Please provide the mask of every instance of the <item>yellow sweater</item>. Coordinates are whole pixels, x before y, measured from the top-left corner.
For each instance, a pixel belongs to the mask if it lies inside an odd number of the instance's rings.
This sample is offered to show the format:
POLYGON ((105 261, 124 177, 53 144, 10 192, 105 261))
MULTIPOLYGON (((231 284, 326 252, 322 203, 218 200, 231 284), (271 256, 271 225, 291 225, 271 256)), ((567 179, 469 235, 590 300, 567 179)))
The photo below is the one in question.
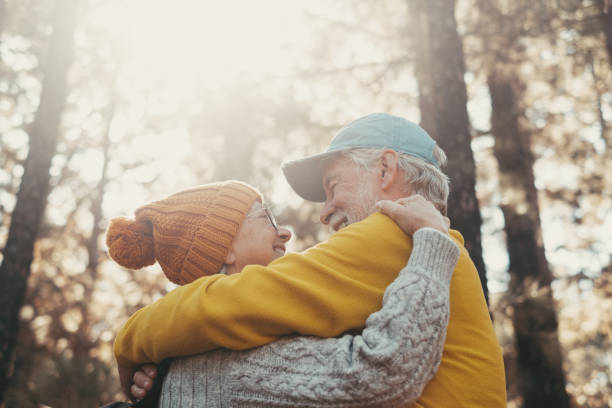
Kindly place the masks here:
MULTIPOLYGON (((120 364, 132 366, 147 362, 158 362, 167 357, 195 354, 221 347, 239 350, 266 344, 286 334, 296 333, 326 337, 336 336, 346 331, 361 329, 370 314, 380 309, 384 291, 405 265, 412 248, 412 241, 387 217, 377 213, 336 233, 328 240, 302 253, 286 255, 266 267, 249 265, 239 274, 230 276, 218 275, 203 278, 174 290, 161 299, 135 313, 122 328, 115 341, 115 356, 120 364)), ((502 356, 489 316, 476 270, 463 245, 463 239, 457 231, 451 231, 451 235, 461 249, 461 255, 451 281, 451 313, 442 360, 439 370, 416 403, 416 407, 506 407, 505 380, 502 356)))

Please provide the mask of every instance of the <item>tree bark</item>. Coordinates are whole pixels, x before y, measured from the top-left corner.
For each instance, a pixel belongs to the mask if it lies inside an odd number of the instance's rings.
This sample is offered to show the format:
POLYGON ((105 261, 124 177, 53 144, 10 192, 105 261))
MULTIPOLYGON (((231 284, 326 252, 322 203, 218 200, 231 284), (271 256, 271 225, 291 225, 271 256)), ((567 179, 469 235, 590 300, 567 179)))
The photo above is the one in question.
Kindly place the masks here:
POLYGON ((109 103, 104 114, 106 125, 101 146, 103 157, 101 175, 95 190, 91 195, 91 213, 93 217, 93 224, 91 234, 86 243, 88 262, 86 274, 83 278, 84 297, 78 304, 82 318, 78 329, 72 337, 72 349, 75 354, 75 361, 87 361, 90 351, 98 345, 98 340, 92 340, 90 335, 92 327, 91 316, 91 300, 94 294, 95 285, 98 278, 98 269, 100 261, 99 237, 103 232, 101 225, 103 218, 103 201, 108 182, 107 171, 110 159, 110 148, 111 144, 110 135, 112 121, 115 113, 116 103, 115 93, 112 92, 109 103))
POLYGON ((100 261, 100 253, 99 240, 100 236, 103 232, 101 225, 103 218, 103 202, 108 182, 107 171, 110 159, 110 151, 111 143, 110 136, 112 121, 115 115, 116 103, 116 96, 114 90, 114 79, 113 82, 113 88, 107 109, 104 113, 106 124, 101 147, 103 154, 101 176, 94 193, 92 194, 91 211, 93 218, 93 224, 91 234, 86 245, 88 257, 87 276, 85 276, 83 301, 79 305, 82 316, 81 322, 77 331, 76 342, 72 347, 75 352, 75 356, 83 361, 86 360, 91 349, 97 346, 97 341, 91 341, 90 336, 92 323, 90 318, 91 304, 91 298, 93 297, 95 285, 98 278, 98 269, 100 261))
POLYGON ((500 65, 491 69, 487 79, 492 103, 491 127, 495 142, 494 153, 499 165, 499 180, 502 197, 501 208, 504 214, 513 304, 513 322, 518 360, 518 371, 517 376, 523 400, 523 406, 527 408, 569 408, 568 396, 565 390, 565 378, 562 366, 561 348, 558 339, 558 324, 556 310, 551 291, 552 274, 546 261, 540 225, 537 192, 534 181, 530 134, 521 123, 523 115, 519 104, 522 87, 514 66, 500 65))
POLYGON ((29 153, 24 164, 24 172, 13 213, 0 271, 0 403, 7 387, 18 330, 20 309, 22 305, 32 262, 34 245, 44 213, 49 187, 49 171, 52 158, 56 150, 61 116, 65 104, 67 89, 67 73, 72 60, 73 35, 76 22, 76 0, 57 0, 53 32, 50 42, 39 107, 30 131, 29 153))
POLYGON ((1 38, 2 34, 3 34, 6 23, 6 8, 7 10, 6 4, 6 0, 0 0, 0 44, 2 43, 1 38))
POLYGON ((599 17, 603 32, 605 37, 605 41, 610 67, 612 70, 612 1, 608 0, 597 0, 600 9, 600 13, 599 17))
POLYGON ((470 126, 467 108, 467 94, 464 79, 465 69, 462 45, 456 26, 454 0, 413 0, 410 8, 419 14, 418 35, 414 35, 417 54, 416 73, 419 89, 419 102, 421 113, 421 124, 448 155, 448 163, 445 171, 451 179, 451 191, 448 203, 448 213, 452 227, 460 231, 464 238, 466 247, 477 268, 485 297, 488 301, 487 277, 482 256, 481 235, 480 229, 482 221, 475 192, 475 166, 471 144, 470 126))

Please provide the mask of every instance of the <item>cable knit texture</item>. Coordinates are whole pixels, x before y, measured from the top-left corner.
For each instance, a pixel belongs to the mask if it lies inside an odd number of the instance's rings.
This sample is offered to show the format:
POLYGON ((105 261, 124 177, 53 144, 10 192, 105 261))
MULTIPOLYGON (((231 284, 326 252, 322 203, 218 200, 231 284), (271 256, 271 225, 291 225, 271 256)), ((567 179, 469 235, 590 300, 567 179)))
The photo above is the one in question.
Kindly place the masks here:
POLYGON ((248 351, 219 350, 196 356, 175 359, 164 382, 160 403, 160 407, 296 407, 341 406, 345 407, 406 406, 415 401, 438 368, 442 355, 449 315, 449 288, 451 275, 461 252, 448 236, 432 229, 421 229, 415 233, 413 250, 407 265, 385 292, 382 309, 369 317, 361 336, 345 335, 339 338, 291 337, 248 351))

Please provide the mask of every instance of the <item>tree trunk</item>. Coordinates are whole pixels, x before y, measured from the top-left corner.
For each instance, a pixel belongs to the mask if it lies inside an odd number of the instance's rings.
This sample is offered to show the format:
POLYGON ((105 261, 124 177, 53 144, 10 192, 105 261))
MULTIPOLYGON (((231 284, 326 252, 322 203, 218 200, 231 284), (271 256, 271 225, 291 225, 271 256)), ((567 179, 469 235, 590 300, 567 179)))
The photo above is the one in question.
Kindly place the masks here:
POLYGON ((451 179, 451 192, 449 198, 448 213, 452 227, 460 231, 465 240, 465 244, 478 271, 485 296, 488 303, 488 295, 486 273, 482 253, 480 228, 482 223, 479 207, 475 192, 475 166, 471 144, 470 126, 467 110, 467 94, 464 79, 465 71, 462 44, 456 28, 454 0, 413 0, 410 4, 416 6, 410 8, 420 14, 418 34, 414 36, 417 53, 416 73, 419 89, 419 103, 421 111, 421 124, 448 155, 448 164, 445 171, 451 179))
POLYGON ((611 70, 612 68, 612 1, 608 0, 598 0, 597 2, 599 5, 600 10, 600 14, 599 18, 605 38, 606 47, 610 65, 611 70))
POLYGON ((513 303, 513 321, 518 359, 518 371, 517 376, 523 400, 523 406, 527 408, 559 408, 570 407, 566 391, 558 333, 557 315, 551 291, 552 274, 546 261, 540 226, 537 193, 534 182, 532 154, 530 148, 530 133, 523 128, 520 121, 523 115, 519 106, 520 91, 522 87, 514 66, 505 66, 492 69, 487 79, 492 102, 491 126, 495 141, 494 153, 499 165, 499 179, 504 217, 513 303))
POLYGON ((6 4, 6 0, 0 0, 0 44, 2 43, 1 40, 2 33, 4 32, 4 26, 5 28, 7 18, 6 17, 6 8, 7 10, 6 4))
POLYGON ((75 360, 83 362, 88 360, 90 351, 98 345, 98 340, 91 340, 92 321, 90 317, 92 306, 91 302, 98 277, 98 271, 100 256, 99 238, 103 231, 101 225, 103 218, 103 200, 108 182, 107 171, 110 158, 109 150, 111 145, 110 136, 111 126, 115 111, 115 95, 113 91, 104 115, 106 122, 106 128, 104 133, 101 147, 103 156, 101 176, 95 190, 91 195, 91 211, 93 218, 93 224, 91 234, 86 243, 88 262, 86 274, 83 278, 84 297, 78 304, 82 318, 78 329, 72 338, 72 348, 75 360))
POLYGON ((32 262, 34 245, 43 216, 46 204, 49 187, 49 171, 52 158, 56 150, 61 116, 65 104, 67 89, 67 74, 72 58, 73 33, 76 21, 76 0, 58 0, 53 33, 50 40, 47 63, 45 70, 39 107, 30 131, 29 153, 24 165, 24 171, 11 223, 0 269, 0 402, 2 402, 10 374, 15 343, 18 334, 19 314, 23 301, 32 262))
MULTIPOLYGON (((3 42, 3 33, 4 33, 7 22, 7 7, 6 0, 0 0, 0 46, 2 46, 3 42)), ((1 53, 0 54, 0 72, 1 74, 4 69, 4 61, 3 61, 1 53)))

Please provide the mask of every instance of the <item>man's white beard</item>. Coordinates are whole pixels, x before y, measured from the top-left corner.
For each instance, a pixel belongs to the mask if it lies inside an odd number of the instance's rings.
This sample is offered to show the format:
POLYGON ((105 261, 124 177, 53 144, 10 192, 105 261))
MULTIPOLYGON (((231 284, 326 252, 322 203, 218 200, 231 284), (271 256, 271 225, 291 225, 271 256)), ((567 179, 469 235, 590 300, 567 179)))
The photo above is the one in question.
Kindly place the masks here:
POLYGON ((340 209, 336 210, 330 219, 329 223, 332 227, 341 220, 342 222, 338 229, 342 228, 355 222, 363 220, 375 211, 375 205, 377 200, 371 183, 365 183, 360 185, 359 189, 356 193, 354 202, 345 209, 340 209))

